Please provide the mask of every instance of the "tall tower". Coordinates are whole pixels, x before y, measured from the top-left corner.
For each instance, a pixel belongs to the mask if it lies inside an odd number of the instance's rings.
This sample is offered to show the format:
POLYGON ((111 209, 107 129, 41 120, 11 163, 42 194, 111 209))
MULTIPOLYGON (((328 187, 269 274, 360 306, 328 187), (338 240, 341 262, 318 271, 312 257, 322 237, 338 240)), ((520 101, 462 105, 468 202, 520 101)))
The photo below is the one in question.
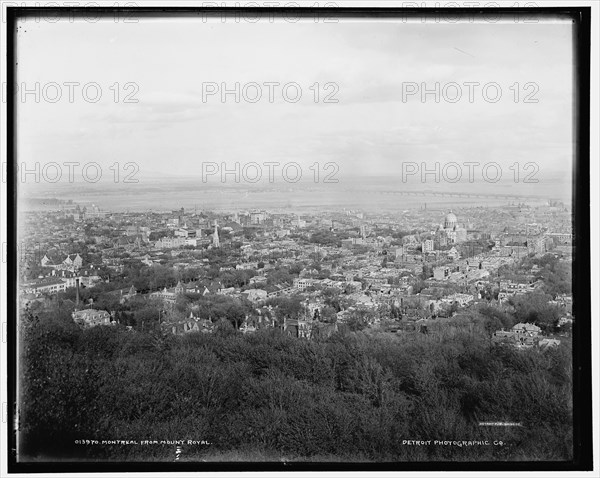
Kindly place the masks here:
POLYGON ((214 226, 215 227, 213 237, 213 247, 220 247, 220 242, 218 232, 218 226, 216 220, 214 226))
POLYGON ((76 284, 76 308, 80 307, 79 306, 80 298, 79 292, 80 288, 80 279, 78 276, 75 280, 76 284))

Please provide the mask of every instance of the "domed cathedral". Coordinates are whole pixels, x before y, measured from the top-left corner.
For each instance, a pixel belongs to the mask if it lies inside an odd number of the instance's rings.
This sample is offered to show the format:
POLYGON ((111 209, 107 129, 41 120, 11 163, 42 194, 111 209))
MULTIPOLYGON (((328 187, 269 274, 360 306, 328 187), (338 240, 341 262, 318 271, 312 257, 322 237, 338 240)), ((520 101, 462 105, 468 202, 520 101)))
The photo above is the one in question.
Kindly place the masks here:
POLYGON ((436 237, 439 242, 440 246, 445 246, 451 244, 457 244, 466 241, 467 237, 467 230, 458 223, 457 216, 451 211, 445 216, 444 221, 440 226, 436 232, 436 237))
POLYGON ((450 212, 446 215, 444 223, 444 229, 448 229, 453 230, 457 225, 457 218, 455 214, 454 215, 450 209, 450 212))

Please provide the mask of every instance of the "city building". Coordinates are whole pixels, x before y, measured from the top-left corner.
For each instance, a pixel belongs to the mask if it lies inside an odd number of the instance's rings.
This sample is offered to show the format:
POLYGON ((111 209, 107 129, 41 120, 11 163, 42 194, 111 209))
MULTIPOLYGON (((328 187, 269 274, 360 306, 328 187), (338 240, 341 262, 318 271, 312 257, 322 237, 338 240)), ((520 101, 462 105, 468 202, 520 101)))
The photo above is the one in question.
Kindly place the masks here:
POLYGON ((102 325, 111 325, 111 317, 109 313, 104 310, 88 309, 83 309, 72 313, 72 317, 75 322, 82 327, 87 328, 102 325))
POLYGON ((451 211, 445 216, 443 224, 442 222, 436 232, 436 238, 440 245, 443 246, 465 242, 467 239, 467 229, 461 226, 458 222, 457 216, 451 211))

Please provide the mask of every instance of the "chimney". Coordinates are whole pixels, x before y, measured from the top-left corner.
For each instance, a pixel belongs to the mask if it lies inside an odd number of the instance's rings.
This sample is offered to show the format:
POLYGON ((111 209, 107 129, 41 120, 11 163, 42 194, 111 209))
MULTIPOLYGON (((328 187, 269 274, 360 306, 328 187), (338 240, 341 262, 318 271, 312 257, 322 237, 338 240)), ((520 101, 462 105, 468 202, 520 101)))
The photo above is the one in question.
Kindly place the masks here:
POLYGON ((76 306, 79 306, 79 286, 80 279, 78 278, 76 278, 76 306))

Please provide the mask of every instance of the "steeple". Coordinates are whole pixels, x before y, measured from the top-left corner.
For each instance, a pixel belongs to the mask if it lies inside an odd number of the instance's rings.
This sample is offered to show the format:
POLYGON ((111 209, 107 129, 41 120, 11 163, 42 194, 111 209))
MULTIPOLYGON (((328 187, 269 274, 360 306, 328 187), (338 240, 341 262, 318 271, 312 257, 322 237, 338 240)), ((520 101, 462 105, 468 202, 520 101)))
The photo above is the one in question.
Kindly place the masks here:
POLYGON ((214 226, 215 227, 213 237, 213 247, 217 247, 216 248, 220 247, 220 242, 218 232, 218 226, 216 220, 214 226))

